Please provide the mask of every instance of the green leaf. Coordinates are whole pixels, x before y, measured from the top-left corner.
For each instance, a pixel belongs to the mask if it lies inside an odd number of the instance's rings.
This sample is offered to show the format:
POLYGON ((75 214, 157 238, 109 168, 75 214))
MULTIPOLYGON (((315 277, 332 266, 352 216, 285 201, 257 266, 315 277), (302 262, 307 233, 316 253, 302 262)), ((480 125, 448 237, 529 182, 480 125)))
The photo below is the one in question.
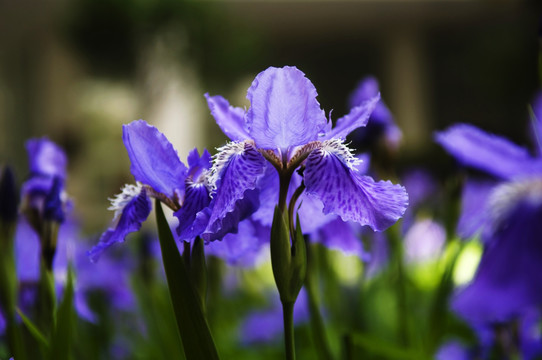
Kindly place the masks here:
POLYGON ((21 318, 23 322, 23 323, 29 331, 30 333, 33 337, 40 345, 46 349, 50 348, 49 347, 49 343, 45 336, 43 334, 33 322, 18 308, 16 310, 18 314, 21 318))
POLYGON ((206 310, 207 280, 207 272, 206 261, 204 251, 204 243, 202 239, 198 236, 194 241, 190 258, 190 274, 193 284, 194 284, 198 294, 204 315, 206 310))
POLYGON ((295 237, 293 240, 292 252, 291 277, 290 289, 293 295, 297 298, 299 292, 305 281, 306 277, 307 265, 307 261, 306 246, 299 219, 299 217, 297 214, 296 221, 295 237))
POLYGON ((51 341, 51 347, 50 360, 68 360, 72 358, 72 343, 74 328, 74 323, 73 302, 74 296, 73 273, 72 268, 68 267, 68 278, 63 299, 56 313, 55 320, 56 318, 55 325, 56 324, 51 341))
POLYGON ((219 359, 218 354, 211 334, 204 316, 196 290, 190 279, 189 273, 179 252, 176 244, 164 215, 160 202, 156 200, 155 205, 158 230, 163 262, 170 294, 179 332, 183 345, 186 356, 188 360, 204 359, 219 359))

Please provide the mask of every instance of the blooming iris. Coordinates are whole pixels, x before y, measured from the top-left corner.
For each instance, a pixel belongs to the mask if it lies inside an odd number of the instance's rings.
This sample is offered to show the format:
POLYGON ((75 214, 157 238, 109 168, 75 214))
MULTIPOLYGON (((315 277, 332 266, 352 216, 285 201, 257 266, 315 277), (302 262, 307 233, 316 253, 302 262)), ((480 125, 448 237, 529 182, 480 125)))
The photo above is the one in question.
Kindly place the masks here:
MULTIPOLYGON (((541 155, 542 143, 537 143, 537 156, 532 156, 527 150, 516 145, 501 137, 485 133, 481 130, 470 125, 459 124, 444 132, 437 134, 436 140, 462 164, 484 171, 495 178, 494 185, 491 189, 479 183, 467 187, 463 195, 471 193, 477 188, 485 191, 477 191, 478 208, 469 207, 470 201, 463 201, 471 220, 462 222, 467 228, 466 234, 481 230, 481 235, 485 248, 476 274, 472 282, 456 294, 452 301, 452 308, 467 321, 477 327, 499 324, 508 324, 540 306, 542 302, 542 268, 542 243, 540 242, 542 210, 542 159, 541 155)), ((542 106, 534 106, 534 137, 538 139, 542 128, 542 106)), ((520 334, 520 339, 525 338, 520 334)))
MULTIPOLYGON (((382 232, 403 215, 408 202, 408 197, 404 188, 387 181, 375 182, 371 177, 360 175, 356 168, 359 161, 344 142, 346 136, 352 131, 366 124, 379 99, 377 95, 355 107, 345 116, 337 120, 335 128, 327 119, 316 98, 316 89, 300 70, 294 67, 275 68, 271 67, 257 75, 247 93, 247 99, 252 103, 248 111, 230 105, 222 96, 206 96, 211 113, 223 131, 232 141, 219 150, 211 170, 210 184, 216 188, 213 194, 215 204, 209 216, 209 223, 202 236, 209 241, 220 238, 216 232, 229 217, 235 203, 258 190, 266 190, 262 185, 266 182, 271 165, 279 173, 281 193, 287 193, 292 176, 297 168, 302 168, 303 183, 307 196, 322 202, 324 214, 332 213, 338 215, 345 221, 354 221, 382 232)), ((280 200, 276 191, 267 201, 278 204, 280 209, 284 210, 286 198, 280 200)))
POLYGON ((206 172, 210 165, 211 156, 205 149, 201 156, 195 148, 188 156, 188 168, 181 162, 176 151, 166 137, 154 127, 149 125, 145 121, 139 120, 123 126, 123 140, 131 162, 131 172, 137 183, 136 185, 126 185, 120 194, 111 200, 112 205, 109 209, 115 211, 114 221, 116 225, 102 234, 99 243, 87 253, 92 261, 96 261, 104 250, 116 243, 124 241, 125 237, 130 233, 140 229, 142 222, 146 220, 151 210, 151 197, 158 199, 176 212, 175 216, 179 218, 180 223, 177 232, 179 239, 189 241, 193 240, 206 226, 206 217, 201 211, 209 205, 210 199, 205 176, 206 172))

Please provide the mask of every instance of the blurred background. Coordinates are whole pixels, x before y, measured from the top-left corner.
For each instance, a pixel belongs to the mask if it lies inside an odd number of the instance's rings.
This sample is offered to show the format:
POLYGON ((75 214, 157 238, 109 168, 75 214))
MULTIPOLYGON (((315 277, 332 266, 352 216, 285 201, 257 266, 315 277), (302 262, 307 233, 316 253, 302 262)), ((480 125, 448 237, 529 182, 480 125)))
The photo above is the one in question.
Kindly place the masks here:
POLYGON ((158 127, 174 143, 182 160, 193 147, 212 149, 224 143, 225 138, 209 114, 203 93, 221 94, 237 106, 247 106, 246 90, 257 73, 270 66, 296 65, 316 86, 322 107, 336 119, 346 113, 348 96, 363 77, 373 75, 379 79, 382 95, 403 133, 399 165, 423 163, 442 173, 452 162, 432 141, 432 132, 456 122, 471 122, 491 132, 502 134, 521 144, 527 144, 527 105, 538 87, 539 7, 535 2, 507 1, 305 1, 253 2, 153 0, 23 0, 0 2, 0 163, 14 165, 20 183, 28 171, 24 141, 30 137, 47 136, 67 150, 69 158, 68 190, 87 232, 100 232, 110 221, 107 198, 115 194, 122 185, 133 181, 129 172, 129 161, 122 143, 122 124, 141 118, 158 127))

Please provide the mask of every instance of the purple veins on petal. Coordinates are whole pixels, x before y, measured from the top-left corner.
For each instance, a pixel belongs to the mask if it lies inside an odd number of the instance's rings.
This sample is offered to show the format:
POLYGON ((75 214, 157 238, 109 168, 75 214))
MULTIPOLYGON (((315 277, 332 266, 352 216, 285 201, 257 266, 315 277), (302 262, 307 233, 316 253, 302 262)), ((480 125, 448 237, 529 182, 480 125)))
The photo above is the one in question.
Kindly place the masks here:
POLYGON ((129 233, 138 231, 141 227, 141 225, 147 218, 151 210, 151 201, 147 196, 145 188, 141 187, 138 192, 134 192, 125 196, 124 192, 112 202, 113 206, 111 209, 116 210, 115 218, 119 218, 116 226, 103 233, 98 244, 87 253, 92 262, 96 262, 103 251, 116 243, 123 242, 129 233))
POLYGON ((316 99, 317 93, 313 84, 306 78, 304 73, 294 67, 277 68, 271 67, 257 75, 247 93, 247 98, 251 104, 246 116, 247 126, 250 136, 259 148, 270 149, 279 149, 285 151, 289 148, 305 144, 318 139, 318 135, 326 129, 328 123, 324 113, 316 99))
POLYGON ((187 160, 189 169, 188 170, 188 177, 191 182, 195 183, 199 183, 203 182, 203 176, 206 170, 210 168, 212 163, 212 159, 210 154, 205 148, 203 151, 201 157, 196 147, 189 154, 187 160))
POLYGON ((176 151, 164 135, 154 127, 149 125, 144 120, 139 120, 123 126, 123 140, 131 162, 131 173, 137 181, 150 186, 157 192, 164 194, 170 198, 174 198, 176 193, 182 193, 187 172, 186 166, 180 160, 176 151))
POLYGON ((246 190, 243 197, 236 201, 232 211, 224 214, 224 216, 221 220, 213 222, 209 221, 211 211, 207 211, 210 209, 214 209, 216 203, 212 201, 209 207, 203 210, 197 215, 196 222, 204 223, 208 224, 201 237, 207 242, 222 239, 227 233, 238 233, 238 226, 241 221, 247 218, 257 210, 259 206, 259 189, 252 189, 250 190, 246 190))
POLYGON ((542 159, 533 158, 526 149, 518 146, 502 137, 487 133, 471 125, 465 124, 459 124, 451 127, 447 130, 436 134, 435 140, 462 164, 468 166, 473 167, 486 172, 501 179, 510 179, 532 175, 542 174, 542 159))
POLYGON ((44 137, 45 138, 30 139, 25 143, 29 159, 29 168, 32 175, 56 176, 64 180, 66 176, 67 159, 63 150, 50 140, 44 137))
POLYGON ((232 141, 242 141, 250 138, 245 128, 245 110, 241 108, 231 106, 228 101, 221 96, 209 96, 209 94, 205 94, 210 111, 216 122, 227 137, 228 136, 232 141))
POLYGON ((248 141, 239 143, 231 143, 223 147, 217 155, 211 172, 210 181, 218 187, 211 203, 212 210, 209 216, 209 224, 205 232, 206 241, 217 239, 213 234, 221 233, 228 227, 233 227, 233 231, 236 231, 235 217, 239 221, 250 215, 258 208, 258 191, 256 187, 258 180, 265 173, 266 160, 248 141), (250 197, 246 196, 250 193, 250 197))
POLYGON ((345 221, 353 221, 365 225, 369 225, 373 230, 383 231, 397 221, 404 213, 408 204, 408 196, 403 186, 395 185, 388 181, 375 182, 371 177, 359 175, 354 169, 353 157, 345 146, 337 142, 331 143, 327 142, 319 149, 315 150, 308 156, 304 173, 306 190, 309 195, 319 198, 324 203, 324 214, 333 213, 339 215, 345 221))
POLYGON ((179 219, 179 224, 177 231, 180 240, 191 241, 202 233, 207 224, 198 222, 196 221, 196 217, 199 212, 209 205, 211 200, 207 188, 202 184, 188 184, 188 185, 185 191, 185 196, 182 207, 173 214, 179 219))

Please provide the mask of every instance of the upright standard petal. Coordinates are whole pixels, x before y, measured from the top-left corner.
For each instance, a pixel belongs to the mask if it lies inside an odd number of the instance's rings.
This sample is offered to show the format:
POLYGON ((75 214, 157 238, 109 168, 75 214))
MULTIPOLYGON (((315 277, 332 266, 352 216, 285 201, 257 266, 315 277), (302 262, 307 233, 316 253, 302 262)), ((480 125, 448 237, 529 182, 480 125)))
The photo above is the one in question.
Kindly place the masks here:
POLYGON ((211 167, 212 163, 212 158, 209 152, 205 148, 200 158, 197 148, 194 148, 189 154, 187 160, 189 168, 187 177, 193 182, 202 182, 201 176, 204 175, 205 170, 207 170, 211 167))
POLYGON ((330 132, 325 135, 325 139, 332 139, 336 138, 345 139, 348 134, 358 128, 366 126, 370 116, 380 99, 380 94, 379 94, 365 101, 359 105, 351 109, 350 113, 338 119, 335 127, 330 132))
POLYGON ((337 141, 325 141, 321 148, 316 149, 308 156, 304 175, 307 194, 318 198, 324 203, 324 214, 333 213, 339 215, 345 221, 351 220, 364 225, 369 225, 373 230, 383 231, 397 221, 404 213, 408 204, 408 196, 403 186, 395 185, 388 181, 375 182, 371 177, 359 175, 354 169, 354 159, 345 145, 337 141))
POLYGON ((231 106, 228 101, 221 96, 210 96, 206 92, 205 97, 212 115, 218 125, 227 137, 228 136, 232 141, 242 141, 250 138, 245 128, 245 110, 241 108, 231 106))
POLYGON ((360 81, 353 92, 351 94, 349 98, 349 104, 350 108, 355 107, 372 98, 379 94, 379 84, 377 79, 373 76, 368 76, 360 81))
POLYGON ((140 192, 128 201, 123 208, 115 228, 110 228, 104 233, 102 235, 98 244, 91 249, 87 254, 91 260, 91 261, 96 262, 103 251, 116 243, 123 242, 129 233, 137 231, 141 228, 141 224, 146 220, 151 210, 151 201, 147 196, 145 188, 142 188, 140 192))
POLYGON ((180 160, 177 153, 165 136, 154 127, 149 125, 144 120, 139 120, 123 126, 123 140, 131 162, 131 172, 137 181, 150 186, 157 192, 164 194, 170 198, 174 198, 176 191, 184 191, 184 182, 187 172, 186 166, 180 160))
POLYGON ((256 186, 260 177, 264 174, 267 162, 263 156, 258 152, 250 142, 242 142, 240 143, 231 143, 223 147, 217 155, 211 173, 210 183, 217 185, 217 192, 213 195, 212 210, 209 220, 209 224, 205 232, 207 235, 203 237, 208 241, 217 240, 212 234, 222 233, 224 226, 231 227, 233 232, 237 231, 236 223, 256 210, 257 206, 253 200, 258 202, 256 186), (250 191, 251 197, 247 200, 246 204, 242 201, 250 191), (232 219, 232 214, 238 214, 232 219), (241 204, 243 209, 238 208, 241 204))
POLYGON ((317 95, 316 89, 300 70, 294 67, 275 68, 271 67, 257 75, 247 93, 247 99, 252 103, 247 114, 247 126, 251 137, 259 148, 270 149, 278 149, 285 151, 291 147, 305 144, 318 139, 318 135, 324 131, 328 122, 324 113, 316 99, 317 95))
POLYGON ((67 158, 63 150, 50 140, 44 137, 39 139, 30 139, 25 143, 29 158, 29 168, 32 175, 38 175, 57 176, 64 180, 66 177, 67 158))
POLYGON ((512 179, 531 175, 542 174, 542 159, 536 159, 530 156, 527 150, 512 143, 505 138, 487 133, 471 125, 465 124, 459 124, 449 128, 448 130, 436 134, 435 140, 442 146, 463 165, 474 167, 502 179, 512 179))

